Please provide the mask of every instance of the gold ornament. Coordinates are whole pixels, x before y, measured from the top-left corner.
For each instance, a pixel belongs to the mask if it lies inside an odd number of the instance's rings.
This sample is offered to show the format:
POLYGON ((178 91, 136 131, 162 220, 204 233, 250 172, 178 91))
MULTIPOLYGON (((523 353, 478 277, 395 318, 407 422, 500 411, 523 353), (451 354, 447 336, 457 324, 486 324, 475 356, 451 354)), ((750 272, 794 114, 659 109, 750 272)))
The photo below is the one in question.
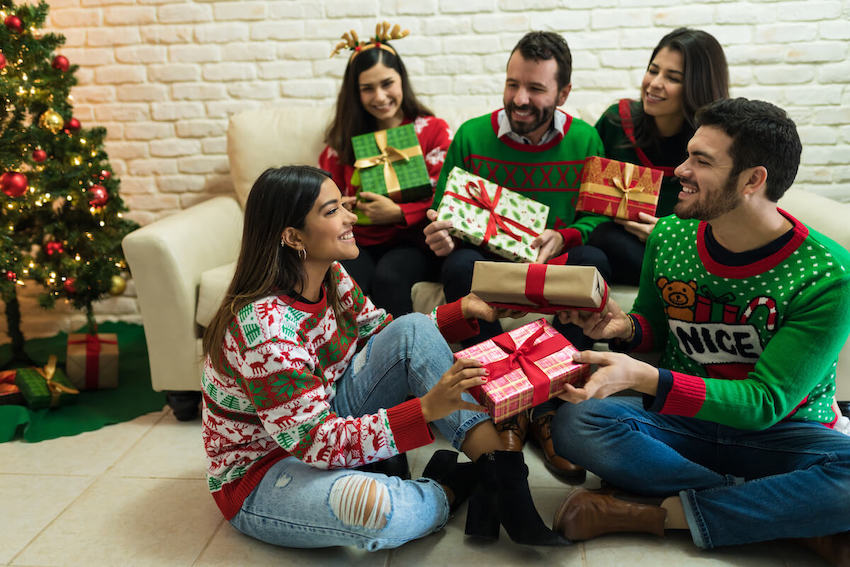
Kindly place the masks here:
POLYGON ((126 287, 126 280, 122 277, 118 275, 113 275, 111 278, 111 285, 109 291, 110 294, 114 296, 121 295, 125 291, 126 287))
POLYGON ((60 114, 52 109, 49 109, 43 113, 39 119, 39 127, 46 129, 55 134, 56 134, 61 130, 64 125, 64 120, 60 114))

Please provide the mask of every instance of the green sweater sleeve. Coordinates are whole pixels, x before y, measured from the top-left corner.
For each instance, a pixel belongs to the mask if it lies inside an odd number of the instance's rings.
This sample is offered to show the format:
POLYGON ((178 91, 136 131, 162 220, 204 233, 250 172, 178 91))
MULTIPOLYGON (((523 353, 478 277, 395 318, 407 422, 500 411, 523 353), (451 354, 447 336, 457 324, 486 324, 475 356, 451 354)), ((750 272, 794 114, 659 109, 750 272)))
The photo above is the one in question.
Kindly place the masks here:
MULTIPOLYGON (((600 224, 610 220, 608 217, 590 213, 578 213, 576 217, 569 227, 577 229, 581 235, 583 244, 587 242, 591 232, 600 224)), ((598 132, 595 128, 588 128, 586 156, 605 156, 604 146, 598 132)))

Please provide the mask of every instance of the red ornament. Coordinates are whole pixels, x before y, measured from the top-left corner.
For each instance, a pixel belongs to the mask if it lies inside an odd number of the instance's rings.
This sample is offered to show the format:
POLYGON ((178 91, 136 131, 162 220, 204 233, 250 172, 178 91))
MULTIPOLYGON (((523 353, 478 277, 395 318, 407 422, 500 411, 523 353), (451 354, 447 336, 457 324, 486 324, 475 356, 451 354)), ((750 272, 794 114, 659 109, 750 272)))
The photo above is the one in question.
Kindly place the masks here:
POLYGON ((106 170, 101 170, 100 174, 99 175, 99 179, 103 181, 110 179, 112 175, 110 171, 106 170))
POLYGON ((64 282, 63 287, 66 292, 73 295, 76 291, 75 284, 75 278, 67 278, 64 282))
POLYGON ((4 23, 6 27, 15 32, 21 32, 23 28, 23 24, 21 20, 18 16, 14 15, 10 15, 5 18, 4 23))
POLYGON ((78 119, 72 117, 65 123, 64 128, 66 132, 76 132, 80 130, 81 124, 78 119))
POLYGON ((60 254, 64 251, 62 243, 57 241, 51 241, 46 243, 45 247, 46 253, 49 257, 55 254, 60 254))
POLYGON ((47 154, 44 150, 40 149, 35 149, 32 153, 32 158, 34 162, 40 163, 44 162, 47 158, 47 154))
POLYGON ((17 279, 17 275, 14 271, 8 270, 5 274, 6 279, 10 281, 14 281, 17 279))
POLYGON ((26 192, 28 183, 27 177, 23 174, 16 172, 13 173, 7 172, 0 176, 0 186, 5 194, 10 197, 20 197, 26 192))
POLYGON ((1 52, 0 53, 0 70, 4 69, 7 63, 5 55, 1 52))
POLYGON ((69 60, 65 56, 61 55, 54 56, 52 63, 52 67, 63 72, 68 72, 70 65, 69 60))
POLYGON ((91 198, 89 200, 89 204, 94 207, 98 207, 102 206, 106 204, 108 200, 108 194, 105 188, 102 185, 96 184, 89 188, 89 193, 91 194, 91 198))

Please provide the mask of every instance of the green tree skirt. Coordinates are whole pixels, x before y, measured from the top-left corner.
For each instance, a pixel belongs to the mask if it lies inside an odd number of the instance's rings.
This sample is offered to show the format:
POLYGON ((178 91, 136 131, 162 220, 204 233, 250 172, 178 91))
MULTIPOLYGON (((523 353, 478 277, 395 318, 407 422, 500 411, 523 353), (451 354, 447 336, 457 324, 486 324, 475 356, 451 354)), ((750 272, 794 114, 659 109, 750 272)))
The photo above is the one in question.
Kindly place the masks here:
MULTIPOLYGON (((98 333, 117 333, 119 348, 119 371, 118 388, 112 389, 81 391, 76 402, 71 405, 50 409, 31 410, 22 406, 0 406, 0 443, 20 437, 25 441, 34 442, 96 430, 104 426, 130 420, 146 413, 161 410, 166 403, 165 393, 152 390, 149 365, 143 327, 135 324, 106 322, 98 325, 98 333)), ((60 365, 64 367, 68 336, 65 332, 51 337, 26 341, 24 350, 37 364, 45 365, 50 354, 55 354, 60 365)), ((0 367, 12 357, 9 343, 0 346, 0 367)))

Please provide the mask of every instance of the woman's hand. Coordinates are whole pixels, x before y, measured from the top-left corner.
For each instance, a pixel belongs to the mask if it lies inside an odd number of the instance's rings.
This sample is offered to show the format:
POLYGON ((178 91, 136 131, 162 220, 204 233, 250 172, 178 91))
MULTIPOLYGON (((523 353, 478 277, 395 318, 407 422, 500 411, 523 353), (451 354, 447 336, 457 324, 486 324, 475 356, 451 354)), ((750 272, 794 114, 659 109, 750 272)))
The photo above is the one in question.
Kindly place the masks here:
POLYGON ((613 339, 630 340, 633 335, 632 323, 629 316, 621 310, 614 300, 609 297, 605 307, 602 311, 597 313, 588 311, 570 310, 562 311, 557 314, 559 321, 564 324, 572 323, 581 327, 584 334, 592 339, 613 339))
POLYGON ((533 240, 531 244, 531 249, 539 249, 536 262, 540 263, 544 263, 553 257, 559 254, 564 244, 564 239, 562 234, 551 229, 545 229, 542 233, 533 240))
POLYGON ((614 219, 616 223, 624 227, 625 230, 638 238, 641 242, 645 242, 657 223, 659 218, 644 212, 639 212, 639 221, 632 221, 618 218, 614 219))
POLYGON ((371 220, 373 224, 396 224, 400 223, 405 219, 401 207, 386 196, 370 192, 364 192, 360 191, 357 197, 358 198, 356 208, 362 212, 371 220))
POLYGON ((473 293, 470 293, 461 299, 461 311, 465 319, 481 319, 490 322, 495 321, 498 317, 497 310, 495 309, 473 293))
POLYGON ((483 412, 487 410, 483 406, 462 399, 461 395, 470 388, 485 384, 487 380, 487 372, 478 361, 471 359, 458 359, 433 387, 430 391, 420 398, 421 408, 424 419, 428 422, 436 421, 454 412, 462 409, 483 412))
POLYGON ((447 256, 455 249, 455 242, 447 230, 453 226, 450 220, 437 221, 437 211, 429 208, 426 212, 426 217, 430 222, 424 227, 423 231, 426 243, 435 255, 439 257, 447 256))

